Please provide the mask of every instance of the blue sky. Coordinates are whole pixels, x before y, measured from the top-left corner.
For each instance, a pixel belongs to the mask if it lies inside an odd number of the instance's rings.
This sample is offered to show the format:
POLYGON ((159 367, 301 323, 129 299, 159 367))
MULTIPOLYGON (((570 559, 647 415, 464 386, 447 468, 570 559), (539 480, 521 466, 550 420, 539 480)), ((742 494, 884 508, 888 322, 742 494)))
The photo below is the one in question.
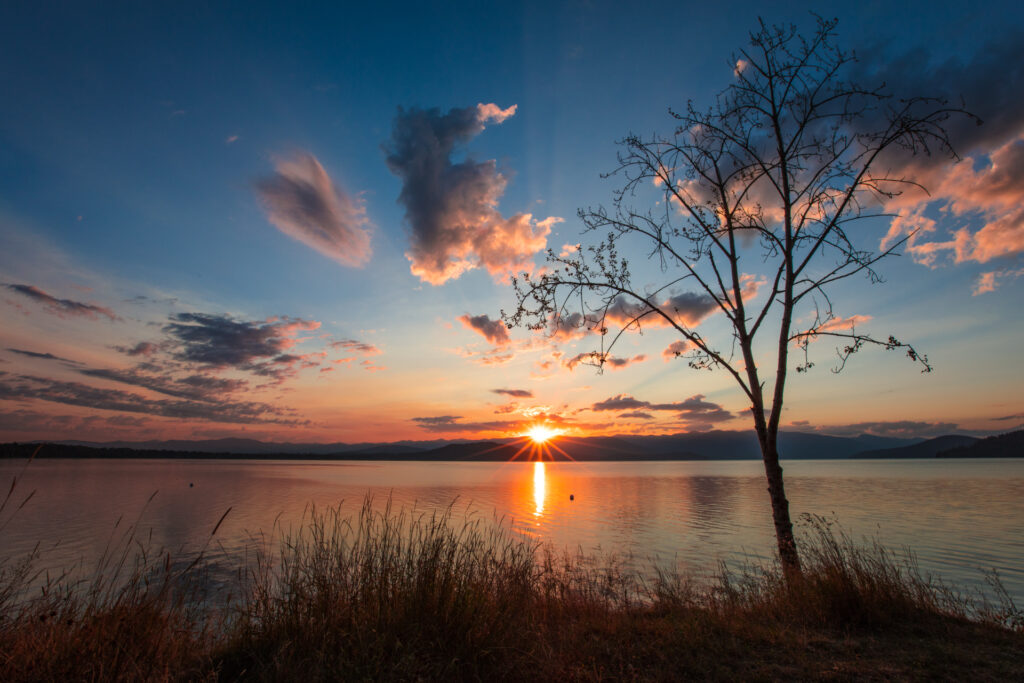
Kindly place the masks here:
MULTIPOLYGON (((497 259, 439 283, 409 270, 415 235, 400 196, 404 181, 387 162, 400 110, 447 113, 493 103, 498 112, 453 148, 452 162, 489 162, 505 181, 492 215, 496 231, 526 230, 555 250, 580 240, 577 208, 608 203, 618 181, 599 177, 615 166, 616 140, 628 133, 670 132, 669 108, 707 102, 732 80, 731 56, 758 20, 813 25, 808 9, 839 17, 839 43, 857 51, 869 72, 894 74, 964 96, 978 91, 974 68, 1005 67, 968 107, 981 108, 992 133, 971 152, 960 188, 985 181, 994 159, 1011 159, 1024 133, 1020 111, 1022 11, 1013 3, 927 3, 838 5, 650 3, 633 10, 613 2, 507 4, 262 6, 10 3, 0 10, 0 266, 0 362, 0 439, 249 435, 270 439, 344 441, 510 434, 538 415, 558 415, 580 433, 746 427, 742 397, 725 374, 697 373, 662 359, 667 330, 628 338, 619 354, 646 359, 615 373, 565 368, 562 360, 594 345, 579 339, 552 359, 550 346, 517 329, 504 350, 463 321, 515 305, 497 259), (337 211, 354 214, 370 245, 346 265, 288 234, 281 204, 276 217, 263 183, 288 178, 289 163, 299 175, 319 172, 340 195, 337 211), (736 417, 711 426, 698 420, 608 423, 587 407, 623 393, 651 403, 699 397, 736 417), (206 344, 232 343, 245 334, 267 346, 214 365, 193 351, 175 324, 201 328, 206 344), (533 220, 517 227, 504 222, 525 213, 533 220), (127 353, 149 342, 155 350, 127 353)), ((884 265, 888 284, 871 287, 860 281, 837 292, 842 316, 868 315, 880 334, 896 333, 928 352, 937 370, 926 377, 880 352, 862 354, 840 377, 828 372, 831 347, 822 342, 816 371, 793 382, 785 421, 807 429, 925 435, 957 429, 996 432, 1024 422, 1020 364, 1021 228, 1008 209, 978 202, 954 216, 937 204, 903 209, 937 222, 930 241, 941 244, 952 229, 976 234, 989 224, 1006 225, 987 249, 918 251, 884 265)), ((521 244, 510 264, 543 258, 521 244)), ((638 276, 657 280, 657 270, 638 265, 638 276)), ((946 187, 946 207, 965 200, 946 187)), ((1020 189, 1016 176, 998 201, 1020 189)))

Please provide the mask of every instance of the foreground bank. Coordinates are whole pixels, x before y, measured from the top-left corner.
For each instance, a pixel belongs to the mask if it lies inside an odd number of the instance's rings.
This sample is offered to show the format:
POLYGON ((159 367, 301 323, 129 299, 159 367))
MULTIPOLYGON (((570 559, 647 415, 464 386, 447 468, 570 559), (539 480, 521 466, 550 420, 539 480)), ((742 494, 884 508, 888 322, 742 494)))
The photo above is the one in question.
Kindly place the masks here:
POLYGON ((130 534, 83 580, 35 577, 30 561, 0 566, 0 680, 163 680, 504 679, 508 680, 703 679, 921 679, 1024 680, 1024 616, 1008 599, 999 604, 981 604, 921 576, 912 563, 879 547, 856 546, 821 523, 804 539, 805 577, 787 584, 774 567, 754 568, 701 583, 665 573, 650 581, 625 571, 614 559, 557 556, 497 525, 452 520, 451 515, 377 511, 367 505, 356 519, 343 518, 336 509, 311 513, 302 533, 254 547, 254 556, 228 583, 210 580, 214 568, 201 556, 185 564, 166 554, 144 552, 145 544, 130 534))

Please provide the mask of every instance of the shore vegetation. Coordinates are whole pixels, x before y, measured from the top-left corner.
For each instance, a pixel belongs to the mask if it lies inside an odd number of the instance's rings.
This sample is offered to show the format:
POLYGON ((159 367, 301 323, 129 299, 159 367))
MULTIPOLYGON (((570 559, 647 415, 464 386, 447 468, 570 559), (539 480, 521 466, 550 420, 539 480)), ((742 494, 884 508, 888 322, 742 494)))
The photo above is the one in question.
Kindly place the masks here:
MULTIPOLYGON (((804 570, 799 580, 787 580, 779 562, 739 569, 722 567, 714 577, 697 577, 661 569, 638 571, 630 558, 597 558, 557 551, 517 534, 507 522, 438 511, 395 510, 367 499, 358 517, 344 517, 339 508, 309 509, 301 529, 254 539, 252 552, 228 572, 204 550, 189 558, 149 550, 137 529, 129 525, 87 576, 39 574, 37 554, 0 563, 0 680, 256 680, 777 680, 1024 679, 1024 616, 1005 592, 995 601, 967 596, 921 573, 909 553, 896 554, 876 543, 856 542, 821 518, 807 518, 803 526, 804 570)), ((0 523, 11 519, 11 495, 0 508, 0 523)))

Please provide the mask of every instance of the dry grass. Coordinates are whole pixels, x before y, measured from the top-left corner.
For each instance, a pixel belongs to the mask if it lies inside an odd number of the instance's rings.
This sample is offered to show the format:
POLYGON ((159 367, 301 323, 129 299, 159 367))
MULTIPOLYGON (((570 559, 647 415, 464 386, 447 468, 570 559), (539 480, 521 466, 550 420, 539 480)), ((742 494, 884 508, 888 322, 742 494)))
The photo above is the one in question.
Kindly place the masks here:
POLYGON ((911 556, 897 556, 877 544, 859 545, 820 519, 812 519, 802 546, 805 570, 802 580, 786 582, 776 566, 721 572, 716 580, 703 584, 666 572, 646 581, 614 560, 560 555, 517 536, 501 521, 455 518, 451 508, 437 512, 375 510, 368 500, 357 518, 343 518, 338 509, 310 510, 301 531, 258 545, 254 559, 239 569, 233 600, 209 595, 202 554, 181 566, 170 555, 147 553, 129 526, 91 575, 78 581, 66 576, 39 585, 31 560, 0 565, 0 680, 481 680, 736 680, 825 679, 835 680, 948 679, 987 680, 1024 679, 1024 628, 1019 610, 1006 598, 1001 605, 977 604, 918 572, 911 556))

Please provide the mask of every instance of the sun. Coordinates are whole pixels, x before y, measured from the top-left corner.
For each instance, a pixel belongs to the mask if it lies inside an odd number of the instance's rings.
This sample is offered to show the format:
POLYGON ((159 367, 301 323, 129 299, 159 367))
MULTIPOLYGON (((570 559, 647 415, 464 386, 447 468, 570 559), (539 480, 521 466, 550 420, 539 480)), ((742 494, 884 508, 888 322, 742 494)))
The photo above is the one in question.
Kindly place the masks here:
POLYGON ((528 430, 525 435, 529 438, 536 444, 543 444, 559 434, 561 432, 543 425, 535 425, 528 430))

